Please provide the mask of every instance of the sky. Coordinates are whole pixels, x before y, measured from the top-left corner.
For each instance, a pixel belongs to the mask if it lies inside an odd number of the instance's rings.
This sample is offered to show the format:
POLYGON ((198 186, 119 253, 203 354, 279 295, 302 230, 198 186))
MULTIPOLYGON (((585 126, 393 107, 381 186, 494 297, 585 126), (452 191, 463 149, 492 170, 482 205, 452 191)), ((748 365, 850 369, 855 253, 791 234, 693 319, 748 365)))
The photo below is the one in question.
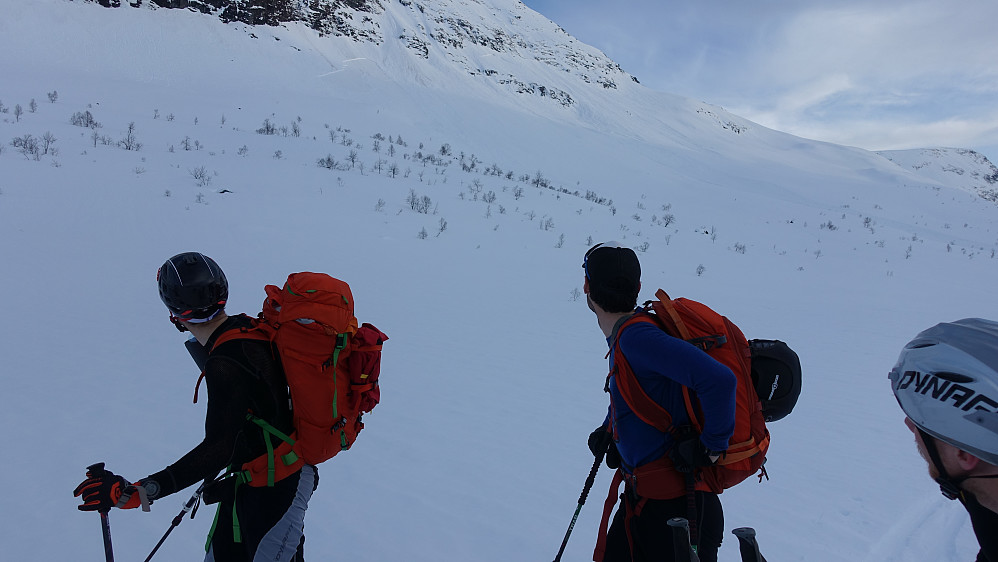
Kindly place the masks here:
POLYGON ((973 148, 998 163, 998 36, 993 29, 998 17, 998 3, 991 0, 843 0, 835 1, 759 0, 754 2, 681 0, 523 0, 524 4, 550 18, 575 37, 602 50, 646 86, 710 102, 766 126, 800 136, 874 150, 931 147, 973 148))

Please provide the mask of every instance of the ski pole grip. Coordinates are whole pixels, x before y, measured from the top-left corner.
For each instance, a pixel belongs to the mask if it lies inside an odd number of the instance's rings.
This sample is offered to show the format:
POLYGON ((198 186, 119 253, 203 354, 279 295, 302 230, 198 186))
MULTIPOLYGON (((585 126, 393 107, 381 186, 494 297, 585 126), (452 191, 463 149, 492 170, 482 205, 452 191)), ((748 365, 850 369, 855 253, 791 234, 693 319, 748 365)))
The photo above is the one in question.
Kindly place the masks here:
POLYGON ((699 559, 692 546, 690 540, 690 526, 689 522, 686 518, 678 517, 668 519, 667 524, 672 530, 674 553, 674 559, 678 562, 699 562, 699 559))
POLYGON ((732 533, 739 539, 739 549, 742 562, 766 562, 765 558, 761 553, 756 537, 756 532, 752 527, 733 528, 732 533))
POLYGON ((105 462, 100 462, 91 465, 87 467, 88 474, 92 477, 97 477, 102 476, 105 472, 105 462))
POLYGON ((732 530, 732 534, 734 534, 737 538, 742 539, 750 539, 756 537, 756 532, 753 528, 749 527, 740 527, 732 530))

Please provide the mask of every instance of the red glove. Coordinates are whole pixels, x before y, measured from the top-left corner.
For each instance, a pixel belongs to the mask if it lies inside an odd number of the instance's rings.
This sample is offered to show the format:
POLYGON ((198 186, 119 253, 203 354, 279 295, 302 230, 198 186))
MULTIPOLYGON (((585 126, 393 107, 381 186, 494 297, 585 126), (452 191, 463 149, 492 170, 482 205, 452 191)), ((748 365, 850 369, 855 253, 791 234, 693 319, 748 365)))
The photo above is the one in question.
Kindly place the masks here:
POLYGON ((87 478, 74 489, 74 497, 82 496, 83 504, 77 507, 82 511, 92 511, 107 512, 113 507, 128 509, 138 507, 142 504, 138 489, 122 477, 105 470, 104 463, 98 463, 88 467, 87 478))

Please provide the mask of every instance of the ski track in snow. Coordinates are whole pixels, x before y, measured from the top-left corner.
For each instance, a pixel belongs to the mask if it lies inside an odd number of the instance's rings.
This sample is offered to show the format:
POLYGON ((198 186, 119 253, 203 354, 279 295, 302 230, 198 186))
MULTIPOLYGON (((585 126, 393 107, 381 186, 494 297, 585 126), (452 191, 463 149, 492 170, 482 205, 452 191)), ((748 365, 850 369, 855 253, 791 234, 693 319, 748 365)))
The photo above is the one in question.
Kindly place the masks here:
POLYGON ((969 554, 955 542, 962 529, 969 523, 966 512, 959 504, 945 499, 940 495, 935 496, 927 495, 919 499, 906 509, 893 525, 886 529, 881 539, 874 543, 865 559, 866 562, 924 560, 971 560, 977 549, 969 554))

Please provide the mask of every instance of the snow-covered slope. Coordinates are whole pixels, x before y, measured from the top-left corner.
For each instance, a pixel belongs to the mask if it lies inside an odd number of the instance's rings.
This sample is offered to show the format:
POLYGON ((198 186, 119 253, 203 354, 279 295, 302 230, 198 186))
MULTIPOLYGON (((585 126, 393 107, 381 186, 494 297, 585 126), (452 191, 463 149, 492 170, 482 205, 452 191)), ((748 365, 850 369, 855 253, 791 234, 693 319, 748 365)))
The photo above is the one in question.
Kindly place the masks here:
MULTIPOLYGON (((232 311, 259 309, 263 287, 296 270, 324 270, 352 283, 360 317, 387 332, 383 400, 354 449, 325 465, 307 524, 309 558, 364 560, 534 560, 555 555, 592 460, 584 440, 604 416, 605 343, 579 291, 581 254, 595 241, 619 239, 641 251, 646 298, 658 287, 707 302, 737 322, 749 337, 782 338, 799 351, 807 378, 797 412, 771 427, 770 482, 740 485, 724 494, 727 528, 753 525, 770 560, 960 560, 972 558, 973 540, 960 506, 945 502, 928 479, 885 379, 903 342, 932 323, 970 316, 998 317, 993 293, 997 225, 995 206, 949 176, 930 177, 869 152, 805 140, 760 127, 707 104, 647 90, 628 78, 607 89, 566 61, 571 51, 601 56, 514 1, 484 1, 382 2, 382 43, 320 34, 303 24, 255 28, 187 10, 109 9, 82 2, 0 0, 0 142, 0 293, 6 295, 0 350, 7 401, 0 420, 12 433, 2 540, 11 559, 99 558, 97 517, 78 513, 69 492, 92 461, 104 460, 112 470, 137 479, 173 461, 200 438, 203 410, 188 403, 197 376, 155 294, 154 269, 173 253, 197 248, 215 258, 230 276, 232 311), (502 51, 467 40, 460 49, 427 39, 428 58, 393 36, 432 37, 438 16, 477 22, 523 40, 502 51), (504 74, 571 94, 571 105, 501 82, 504 74), (536 60, 540 47, 561 50, 553 62, 536 60), (100 128, 71 124, 88 112, 100 128)), ((158 501, 152 514, 112 512, 112 531, 120 559, 145 557, 185 498, 158 501)), ((609 475, 604 469, 573 534, 565 560, 588 560, 609 475)), ((203 512, 173 533, 157 558, 194 558, 212 517, 203 512)), ((737 546, 729 539, 721 558, 737 560, 737 546)))
POLYGON ((985 157, 973 150, 949 148, 934 148, 894 151, 882 151, 878 153, 901 166, 915 171, 924 177, 941 184, 962 188, 990 201, 998 202, 998 168, 985 157))

